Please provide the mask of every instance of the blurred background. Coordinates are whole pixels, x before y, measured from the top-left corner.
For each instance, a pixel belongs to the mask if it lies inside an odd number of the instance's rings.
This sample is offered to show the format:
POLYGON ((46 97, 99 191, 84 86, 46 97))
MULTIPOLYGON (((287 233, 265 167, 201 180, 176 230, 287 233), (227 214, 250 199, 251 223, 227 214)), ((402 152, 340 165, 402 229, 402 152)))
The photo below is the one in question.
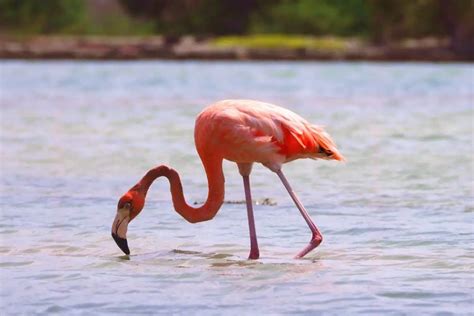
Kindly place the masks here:
MULTIPOLYGON (((371 59, 397 59, 472 60, 474 53, 474 5, 472 0, 388 0, 384 1, 368 0, 333 1, 329 0, 244 0, 240 1, 190 0, 175 1, 167 0, 47 0, 43 1, 27 0, 0 0, 0 34, 8 39, 38 35, 59 35, 142 36, 164 35, 165 45, 134 52, 133 41, 122 41, 121 46, 128 44, 133 47, 120 53, 70 55, 78 57, 127 58, 162 57, 175 58, 197 57, 239 59, 239 54, 223 53, 223 49, 233 47, 279 49, 300 49, 299 54, 269 53, 268 58, 316 59, 320 58, 371 59), (180 41, 180 36, 188 35, 184 50, 193 51, 195 55, 170 51, 163 52, 163 49, 180 41), (367 51, 368 46, 385 47, 383 51, 367 51), (304 53, 304 49, 321 53, 304 53)), ((44 39, 42 43, 36 42, 36 53, 23 52, 23 57, 54 57, 54 52, 40 54, 50 46, 44 39)), ((21 48, 7 47, 0 47, 0 56, 13 57, 21 55, 21 48)), ((240 58, 265 59, 265 54, 251 52, 240 58)), ((67 55, 67 48, 62 50, 56 46, 56 57, 67 55)), ((70 43, 64 39, 63 47, 69 45, 69 50, 73 50, 70 43)), ((106 46, 107 42, 103 37, 101 44, 106 46)))
POLYGON ((165 1, 138 0, 0 0, 0 308, 2 315, 294 315, 472 315, 474 290, 474 163, 474 129, 473 2, 468 0, 352 0, 236 1, 201 0, 165 1), (164 163, 180 172, 188 204, 200 205, 207 195, 207 179, 193 143, 194 119, 206 105, 222 99, 254 99, 273 103, 294 111, 312 123, 325 126, 348 161, 343 163, 302 159, 284 165, 285 174, 323 234, 325 241, 302 261, 291 258, 308 243, 311 233, 275 174, 257 163, 250 176, 261 259, 248 261, 249 239, 242 181, 235 164, 225 160, 226 202, 213 220, 191 226, 174 211, 167 181, 159 178, 149 191, 145 208, 129 227, 128 240, 132 254, 125 257, 109 235, 118 199, 151 168, 164 163))

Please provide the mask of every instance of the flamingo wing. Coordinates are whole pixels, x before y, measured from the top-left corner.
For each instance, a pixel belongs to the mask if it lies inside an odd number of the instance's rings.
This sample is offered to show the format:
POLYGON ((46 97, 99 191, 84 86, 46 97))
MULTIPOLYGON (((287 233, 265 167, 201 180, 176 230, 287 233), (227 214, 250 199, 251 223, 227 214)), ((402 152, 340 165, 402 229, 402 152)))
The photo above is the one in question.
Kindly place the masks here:
POLYGON ((286 109, 271 104, 250 100, 225 100, 217 103, 201 114, 212 116, 213 126, 209 126, 206 130, 212 134, 215 141, 219 144, 219 148, 223 150, 224 157, 230 160, 238 162, 252 162, 256 161, 264 163, 272 162, 281 163, 300 158, 327 159, 343 160, 330 136, 326 133, 322 127, 312 125, 296 114, 286 109))

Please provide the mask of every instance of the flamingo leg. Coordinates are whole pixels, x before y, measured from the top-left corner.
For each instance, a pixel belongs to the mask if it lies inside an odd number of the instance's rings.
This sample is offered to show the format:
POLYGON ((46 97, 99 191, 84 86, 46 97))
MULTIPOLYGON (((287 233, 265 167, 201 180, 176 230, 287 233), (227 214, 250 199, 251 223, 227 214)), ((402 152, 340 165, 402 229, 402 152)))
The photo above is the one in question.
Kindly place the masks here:
POLYGON ((320 232, 310 217, 308 213, 303 205, 298 198, 284 175, 280 169, 276 172, 293 200, 310 229, 312 233, 312 238, 308 245, 301 251, 297 254, 295 258, 302 258, 308 253, 319 245, 323 240, 322 236, 320 232))
POLYGON ((250 235, 250 250, 249 259, 259 259, 259 249, 258 245, 256 232, 254 218, 252 200, 250 186, 249 175, 243 175, 244 188, 245 192, 247 210, 248 220, 250 235))

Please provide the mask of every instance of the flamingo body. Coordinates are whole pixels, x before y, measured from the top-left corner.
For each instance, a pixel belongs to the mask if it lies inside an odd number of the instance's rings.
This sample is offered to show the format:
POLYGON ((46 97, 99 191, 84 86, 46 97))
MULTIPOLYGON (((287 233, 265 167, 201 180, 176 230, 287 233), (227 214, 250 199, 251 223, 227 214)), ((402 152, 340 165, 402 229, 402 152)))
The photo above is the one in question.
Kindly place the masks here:
POLYGON ((210 153, 214 155, 219 155, 223 158, 238 163, 250 163, 259 162, 275 171, 280 169, 282 164, 299 158, 328 159, 343 160, 330 136, 320 127, 311 124, 298 115, 286 109, 267 103, 251 100, 223 100, 207 107, 197 117, 195 127, 195 144, 201 159, 208 157, 210 153))
POLYGON ((217 214, 224 200, 225 185, 222 163, 224 159, 236 162, 243 178, 247 209, 251 246, 249 259, 259 259, 259 251, 255 226, 249 178, 253 162, 261 163, 277 174, 312 232, 312 237, 309 243, 297 256, 299 258, 304 256, 322 242, 322 236, 288 182, 281 169, 284 163, 301 158, 336 160, 343 161, 344 157, 340 154, 331 138, 321 127, 313 125, 289 110, 267 103, 251 100, 223 100, 210 105, 201 112, 196 119, 194 136, 196 147, 206 173, 208 184, 208 195, 205 203, 199 207, 194 207, 186 203, 179 174, 173 169, 163 165, 150 169, 141 180, 119 199, 117 213, 112 226, 112 235, 117 244, 126 254, 130 253, 126 236, 128 223, 134 219, 143 208, 148 190, 153 182, 160 177, 165 177, 169 180, 173 204, 176 212, 189 222, 194 223, 210 220, 217 214))

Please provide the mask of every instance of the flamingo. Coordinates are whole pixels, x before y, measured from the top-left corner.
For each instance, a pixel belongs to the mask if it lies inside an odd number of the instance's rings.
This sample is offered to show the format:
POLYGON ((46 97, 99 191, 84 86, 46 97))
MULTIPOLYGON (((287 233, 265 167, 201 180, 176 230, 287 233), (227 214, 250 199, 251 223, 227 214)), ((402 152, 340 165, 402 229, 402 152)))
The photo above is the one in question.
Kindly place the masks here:
POLYGON ((119 247, 126 255, 130 254, 126 236, 128 225, 143 209, 148 189, 157 178, 165 177, 169 180, 174 210, 190 223, 196 223, 211 220, 216 215, 224 201, 224 177, 222 165, 224 159, 237 163, 239 172, 243 179, 250 236, 250 248, 249 259, 258 259, 260 255, 255 226, 250 185, 250 175, 253 163, 260 163, 277 174, 308 226, 312 234, 309 244, 297 254, 295 258, 302 258, 322 242, 323 237, 290 185, 282 171, 282 165, 295 159, 306 158, 344 161, 344 157, 340 154, 328 133, 321 127, 310 124, 304 119, 290 110, 271 104, 253 100, 223 100, 206 107, 196 118, 194 134, 196 148, 206 173, 208 182, 208 192, 207 199, 203 205, 195 208, 186 203, 180 178, 178 172, 165 165, 158 166, 148 171, 141 180, 119 199, 117 211, 112 227, 112 236, 119 247))

